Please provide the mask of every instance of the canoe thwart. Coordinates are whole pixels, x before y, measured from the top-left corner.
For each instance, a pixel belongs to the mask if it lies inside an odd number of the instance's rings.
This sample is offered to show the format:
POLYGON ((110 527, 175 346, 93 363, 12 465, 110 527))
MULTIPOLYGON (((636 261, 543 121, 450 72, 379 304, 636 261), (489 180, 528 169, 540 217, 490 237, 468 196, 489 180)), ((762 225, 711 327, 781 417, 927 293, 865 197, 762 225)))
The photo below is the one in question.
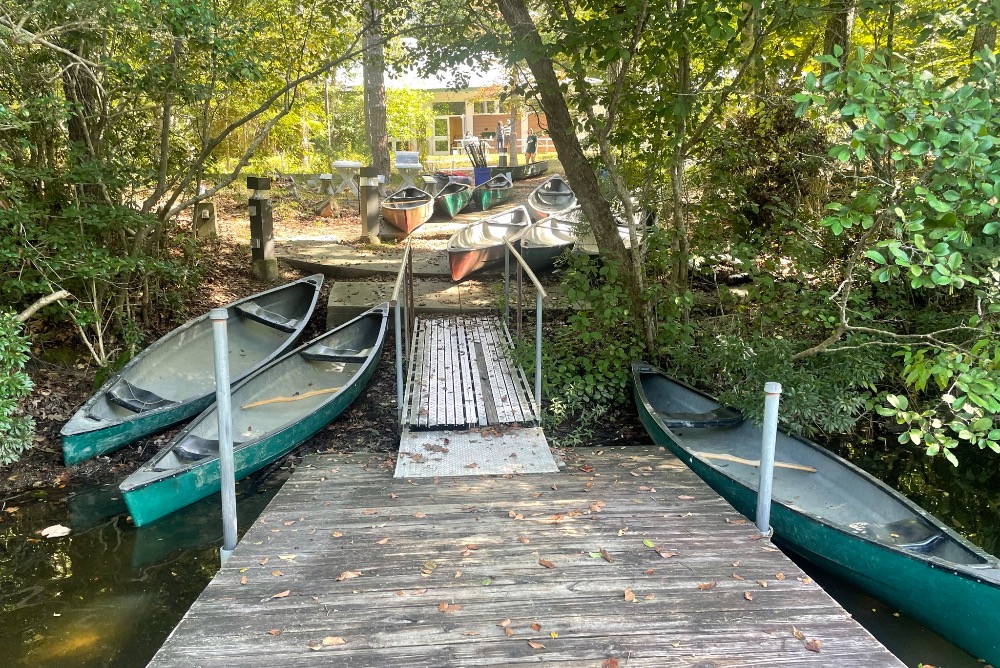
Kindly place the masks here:
POLYGON ((307 349, 301 351, 300 354, 303 358, 313 361, 317 361, 357 363, 362 363, 367 360, 371 352, 371 348, 367 348, 362 350, 340 349, 329 347, 321 344, 317 344, 307 349))
POLYGON ((245 317, 263 324, 288 333, 293 333, 297 330, 300 320, 285 317, 280 314, 270 311, 262 307, 257 303, 250 301, 235 306, 235 310, 245 317))
POLYGON ((107 394, 108 399, 114 403, 135 413, 140 413, 175 404, 175 401, 162 398, 154 393, 135 386, 123 377, 107 394))
POLYGON ((701 413, 685 412, 659 413, 668 428, 708 428, 737 426, 743 422, 744 417, 737 409, 721 406, 713 410, 701 413))
MULTIPOLYGON (((174 453, 181 461, 194 462, 211 457, 215 457, 219 456, 219 441, 204 438, 191 434, 187 434, 173 449, 174 453)), ((233 444, 234 448, 240 444, 234 440, 233 444)))
POLYGON ((281 396, 242 405, 240 408, 245 409, 276 403, 291 402, 325 394, 333 393, 341 390, 341 387, 331 387, 307 392, 290 396, 281 396))
MULTIPOLYGON (((759 460, 754 460, 746 459, 727 454, 691 451, 693 454, 702 458, 707 459, 719 460, 751 466, 757 467, 761 466, 759 460)), ((815 473, 817 469, 812 467, 784 462, 774 461, 774 467, 815 473)))

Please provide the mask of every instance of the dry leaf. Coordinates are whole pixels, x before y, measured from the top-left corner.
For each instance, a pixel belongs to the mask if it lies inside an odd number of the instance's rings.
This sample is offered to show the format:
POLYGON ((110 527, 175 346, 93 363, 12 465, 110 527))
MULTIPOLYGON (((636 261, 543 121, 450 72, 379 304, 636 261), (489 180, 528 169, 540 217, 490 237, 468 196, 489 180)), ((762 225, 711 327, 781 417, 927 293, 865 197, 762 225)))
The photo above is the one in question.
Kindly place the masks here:
POLYGON ((780 572, 776 574, 776 579, 780 581, 782 581, 785 579, 785 575, 782 573, 780 572))
POLYGON ((378 513, 378 509, 364 509, 360 512, 364 515, 370 516, 375 515, 378 513))
POLYGON ((805 584, 810 584, 814 581, 809 577, 800 577, 802 578, 797 578, 799 581, 805 584))
POLYGON ((539 565, 540 565, 546 568, 551 569, 555 567, 555 566, 552 562, 543 559, 538 561, 539 565))
POLYGON ((272 636, 276 636, 281 634, 281 630, 279 629, 271 629, 267 631, 267 634, 272 636))
POLYGON ((758 580, 757 583, 763 588, 767 588, 768 584, 765 580, 758 580))
POLYGON ((248 579, 246 575, 242 575, 244 576, 241 576, 240 583, 242 585, 246 585, 248 581, 248 579))
POLYGON ((631 589, 627 588, 624 591, 624 600, 627 602, 636 602, 636 597, 634 593, 631 589))
POLYGON ((609 563, 614 563, 614 559, 610 554, 605 548, 601 548, 600 551, 601 556, 609 563))
POLYGON ((536 622, 533 622, 530 626, 531 629, 536 632, 539 632, 542 628, 540 624, 536 622))
POLYGON ((545 648, 545 645, 541 643, 533 641, 528 641, 528 645, 533 649, 541 649, 545 648))
POLYGON ((655 595, 651 594, 643 596, 644 600, 653 600, 655 599, 655 595))
POLYGON ((817 639, 810 639, 804 643, 804 647, 808 650, 814 652, 819 653, 822 642, 817 639))
POLYGON ((322 646, 337 646, 346 644, 346 641, 341 637, 335 637, 329 636, 324 638, 321 642, 322 646))
POLYGON ((465 465, 464 468, 473 469, 477 468, 478 466, 477 462, 472 462, 472 463, 465 465))
POLYGON ((741 563, 742 562, 738 560, 734 562, 733 561, 732 565, 735 569, 736 568, 740 567, 741 563))
POLYGON ((610 657, 602 661, 601 668, 619 668, 619 660, 615 657, 610 657))
POLYGON ((518 536, 518 541, 523 544, 527 544, 530 542, 528 538, 523 535, 518 536))
POLYGON ((792 636, 799 640, 805 640, 805 635, 799 630, 795 627, 793 625, 792 630, 792 636))
POLYGON ((672 557, 676 555, 676 554, 677 553, 664 550, 657 550, 657 552, 661 557, 662 558, 667 559, 672 557))
POLYGON ((380 545, 384 545, 388 543, 390 538, 386 537, 382 539, 375 542, 375 544, 380 545))
POLYGON ((423 594, 427 592, 429 590, 425 588, 421 588, 413 591, 410 595, 413 596, 418 596, 423 594))
POLYGON ((505 619, 498 623, 497 626, 506 628, 506 627, 510 626, 511 622, 510 618, 505 618, 505 619))
POLYGON ((465 605, 453 604, 449 604, 446 602, 441 602, 438 606, 438 611, 444 613, 457 611, 463 609, 465 605))
POLYGON ((283 591, 275 594, 270 597, 270 598, 274 599, 278 598, 282 598, 286 597, 290 594, 290 590, 285 590, 283 591))
POLYGON ((739 580, 745 580, 745 578, 738 574, 739 573, 734 572, 731 577, 734 579, 739 580))
POLYGON ((363 574, 359 571, 343 571, 336 579, 336 581, 341 581, 356 578, 363 574))
POLYGON ((696 497, 689 495, 679 495, 676 497, 680 500, 694 500, 696 497))
POLYGON ((711 590, 717 586, 717 581, 710 581, 712 582, 699 583, 697 587, 701 590, 711 590))
POLYGON ((655 573, 655 569, 646 569, 644 572, 645 575, 652 575, 655 573))
POLYGON ((283 572, 279 570, 276 569, 271 572, 272 577, 273 576, 278 577, 283 576, 283 572))
POLYGON ((267 564, 269 560, 269 557, 265 557, 264 559, 259 562, 262 566, 267 564))
POLYGON ((418 518, 424 518, 428 516, 424 513, 420 511, 419 511, 415 513, 414 512, 413 517, 418 518))
POLYGON ((285 526, 290 526, 296 523, 296 521, 294 520, 289 520, 291 521, 286 521, 282 523, 284 527, 285 526))
POLYGON ((514 630, 509 626, 505 627, 504 628, 504 632, 506 637, 512 637, 514 634, 514 630))
POLYGON ((468 636, 476 636, 480 635, 480 633, 476 631, 465 631, 461 634, 468 636))
POLYGON ((334 531, 330 533, 332 537, 338 538, 343 536, 343 533, 342 533, 338 531, 334 531))
POLYGON ((753 600, 753 594, 749 591, 745 591, 743 595, 746 600, 751 601, 753 600))
POLYGON ((443 601, 438 604, 438 611, 441 612, 445 612, 449 606, 448 602, 444 601, 443 601))

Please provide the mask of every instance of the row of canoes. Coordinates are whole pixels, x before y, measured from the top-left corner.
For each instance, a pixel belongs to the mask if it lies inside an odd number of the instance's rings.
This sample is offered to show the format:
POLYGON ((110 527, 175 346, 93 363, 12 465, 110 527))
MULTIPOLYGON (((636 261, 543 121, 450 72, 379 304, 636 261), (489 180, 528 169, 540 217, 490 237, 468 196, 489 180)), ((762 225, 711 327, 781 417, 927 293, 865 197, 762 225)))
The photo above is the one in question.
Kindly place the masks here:
MULTIPOLYGON (((232 429, 236 478, 240 479, 285 455, 342 413, 369 382, 382 351, 389 309, 384 303, 294 349, 314 310, 323 281, 322 275, 315 275, 230 303, 227 308, 228 361, 232 380, 232 429)), ((220 489, 218 420, 215 404, 214 350, 212 325, 207 313, 175 329, 136 356, 97 391, 62 428, 64 459, 68 466, 111 451, 197 415, 195 419, 150 460, 119 486, 136 526, 145 525, 220 489)))
MULTIPOLYGON (((981 550, 942 522, 889 486, 817 444, 780 430, 776 444, 770 521, 775 541, 902 611, 987 663, 1000 666, 1000 560, 981 550)), ((735 411, 721 406, 714 399, 667 376, 662 370, 638 361, 633 366, 635 400, 641 419, 654 442, 668 448, 739 512, 748 517, 755 517, 762 431, 735 411)))
POLYGON ((436 213, 443 218, 450 219, 472 204, 482 212, 510 198, 513 191, 513 185, 506 175, 500 174, 474 188, 467 178, 441 175, 435 177, 438 181, 439 191, 434 195, 416 187, 407 187, 392 193, 382 202, 381 213, 384 220, 405 236, 429 220, 436 213))

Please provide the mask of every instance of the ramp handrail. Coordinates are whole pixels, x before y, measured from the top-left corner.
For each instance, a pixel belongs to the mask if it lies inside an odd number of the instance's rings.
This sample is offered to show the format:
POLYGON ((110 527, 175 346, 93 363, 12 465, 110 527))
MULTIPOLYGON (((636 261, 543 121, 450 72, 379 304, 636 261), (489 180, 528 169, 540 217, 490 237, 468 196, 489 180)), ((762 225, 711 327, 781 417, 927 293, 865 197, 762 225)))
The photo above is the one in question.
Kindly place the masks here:
POLYGON ((409 355, 415 317, 414 310, 413 277, 411 241, 408 237, 405 243, 403 255, 389 305, 394 309, 395 334, 396 372, 396 386, 398 420, 402 419, 404 407, 404 356, 403 352, 405 343, 406 354, 409 355), (400 303, 400 294, 402 290, 403 304, 402 310, 400 303))
POLYGON ((504 238, 505 247, 504 296, 504 322, 509 321, 510 288, 510 259, 512 254, 517 263, 517 338, 519 342, 522 338, 522 320, 523 274, 527 274, 536 291, 536 332, 535 353, 534 398, 539 416, 541 416, 542 362, 542 300, 548 296, 539 280, 509 239, 504 238))

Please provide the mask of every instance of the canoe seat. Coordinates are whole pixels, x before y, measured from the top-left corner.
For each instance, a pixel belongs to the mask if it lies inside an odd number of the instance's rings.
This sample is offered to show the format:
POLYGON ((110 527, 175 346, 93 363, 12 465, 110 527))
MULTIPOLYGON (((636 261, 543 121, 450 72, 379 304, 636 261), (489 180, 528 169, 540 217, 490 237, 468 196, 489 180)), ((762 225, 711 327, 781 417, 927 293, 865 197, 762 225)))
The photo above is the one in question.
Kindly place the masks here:
POLYGON ((321 344, 317 344, 300 352, 300 355, 306 359, 314 361, 343 362, 349 362, 362 363, 367 360, 371 352, 371 348, 360 350, 332 348, 321 344))
POLYGON ((251 301, 234 306, 235 310, 245 317, 263 324, 288 333, 294 333, 299 325, 299 320, 288 318, 272 311, 267 310, 255 302, 251 301))
POLYGON ((712 410, 700 413, 687 412, 659 413, 665 425, 669 428, 703 428, 736 426, 742 423, 744 418, 740 412, 733 408, 720 406, 712 410))
POLYGON ((889 541, 902 549, 922 554, 931 552, 946 537, 934 527, 920 520, 911 518, 889 523, 877 532, 880 536, 888 535, 889 541))
POLYGON ((107 392, 108 400, 135 413, 141 413, 177 403, 171 400, 165 399, 152 392, 145 390, 134 385, 123 378, 107 392))
MULTIPOLYGON (((219 441, 207 439, 191 434, 187 434, 180 442, 173 446, 172 451, 179 460, 187 462, 196 462, 207 458, 219 456, 219 441)), ((234 448, 241 444, 235 440, 233 443, 234 448)))

